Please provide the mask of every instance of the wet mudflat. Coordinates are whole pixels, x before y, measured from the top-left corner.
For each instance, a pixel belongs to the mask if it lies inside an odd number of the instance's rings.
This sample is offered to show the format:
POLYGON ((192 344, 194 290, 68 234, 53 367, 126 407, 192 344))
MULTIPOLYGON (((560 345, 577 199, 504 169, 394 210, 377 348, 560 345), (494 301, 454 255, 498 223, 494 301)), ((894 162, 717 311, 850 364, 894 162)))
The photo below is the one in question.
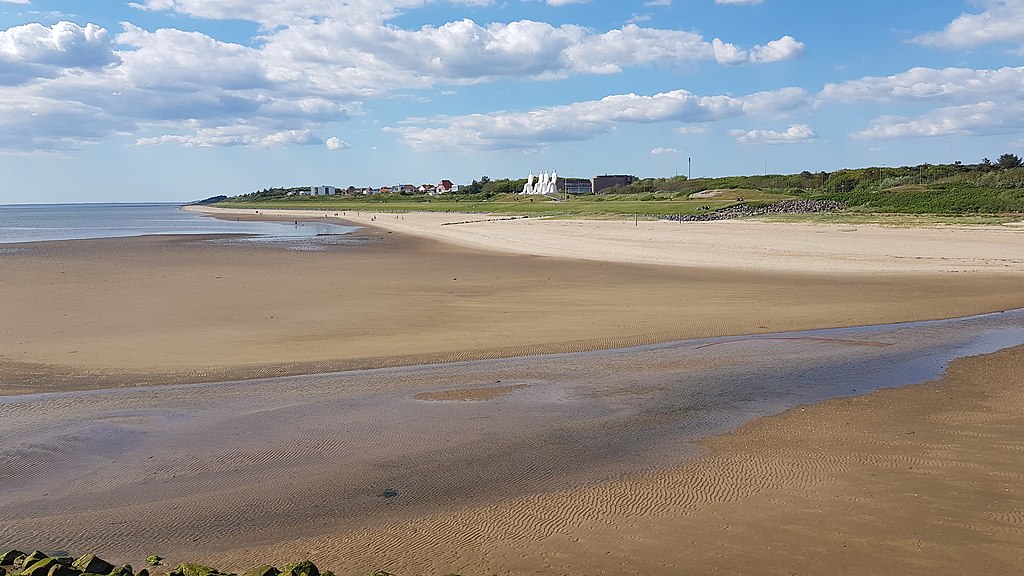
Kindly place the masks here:
POLYGON ((616 479, 677 465, 701 452, 692 442, 799 404, 937 378, 951 360, 1024 343, 1024 310, 945 321, 687 341, 617 350, 209 384, 118 389, 7 397, 0 399, 0 539, 13 545, 95 548, 122 554, 216 551, 324 533, 616 479))

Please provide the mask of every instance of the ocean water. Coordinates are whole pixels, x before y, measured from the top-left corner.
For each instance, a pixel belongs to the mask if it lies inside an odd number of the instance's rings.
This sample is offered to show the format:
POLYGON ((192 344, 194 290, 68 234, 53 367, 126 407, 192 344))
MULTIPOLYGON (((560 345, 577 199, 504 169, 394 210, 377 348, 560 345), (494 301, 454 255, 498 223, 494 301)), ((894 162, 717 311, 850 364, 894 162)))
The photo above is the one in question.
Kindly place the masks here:
POLYGON ((238 234, 253 235, 255 240, 272 240, 307 239, 318 236, 347 234, 358 229, 354 227, 315 222, 262 222, 221 220, 181 210, 177 204, 43 204, 37 205, 0 205, 0 244, 60 240, 123 237, 163 234, 238 234))

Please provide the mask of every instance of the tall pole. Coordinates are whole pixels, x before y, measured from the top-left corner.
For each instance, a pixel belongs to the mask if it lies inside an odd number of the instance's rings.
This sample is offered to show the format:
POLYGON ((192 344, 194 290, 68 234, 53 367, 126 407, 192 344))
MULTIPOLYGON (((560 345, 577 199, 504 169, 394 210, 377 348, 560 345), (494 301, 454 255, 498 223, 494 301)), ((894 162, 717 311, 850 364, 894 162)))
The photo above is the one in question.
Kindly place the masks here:
POLYGON ((688 157, 688 165, 687 178, 689 181, 692 177, 692 157, 688 157))

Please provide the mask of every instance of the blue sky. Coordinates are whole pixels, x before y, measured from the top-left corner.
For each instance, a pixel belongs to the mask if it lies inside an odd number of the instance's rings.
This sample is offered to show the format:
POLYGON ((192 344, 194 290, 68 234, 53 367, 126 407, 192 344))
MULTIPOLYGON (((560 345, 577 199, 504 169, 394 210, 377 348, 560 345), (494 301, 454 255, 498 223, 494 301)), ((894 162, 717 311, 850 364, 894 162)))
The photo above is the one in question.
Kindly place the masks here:
POLYGON ((0 203, 188 200, 219 194, 240 194, 264 187, 325 184, 367 186, 519 177, 553 168, 566 177, 628 172, 642 177, 686 174, 688 157, 695 176, 814 171, 863 166, 976 161, 1024 151, 1024 0, 931 0, 927 2, 787 0, 271 0, 0 0, 0 203))

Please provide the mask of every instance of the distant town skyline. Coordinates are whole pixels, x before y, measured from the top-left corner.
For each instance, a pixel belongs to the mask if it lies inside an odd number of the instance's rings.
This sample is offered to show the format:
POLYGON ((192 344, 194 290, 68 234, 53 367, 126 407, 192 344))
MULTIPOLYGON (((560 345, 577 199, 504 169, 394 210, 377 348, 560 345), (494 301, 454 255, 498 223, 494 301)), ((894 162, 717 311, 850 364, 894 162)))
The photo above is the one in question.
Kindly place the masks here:
POLYGON ((849 167, 965 162, 1024 152, 1024 0, 936 0, 929 2, 798 2, 778 0, 373 0, 152 0, 88 2, 69 0, 0 0, 0 203, 192 200, 220 194, 237 195, 264 188, 341 183, 470 182, 483 176, 514 179, 556 167, 563 175, 632 174, 642 177, 686 176, 690 157, 693 177, 833 170, 849 167))

